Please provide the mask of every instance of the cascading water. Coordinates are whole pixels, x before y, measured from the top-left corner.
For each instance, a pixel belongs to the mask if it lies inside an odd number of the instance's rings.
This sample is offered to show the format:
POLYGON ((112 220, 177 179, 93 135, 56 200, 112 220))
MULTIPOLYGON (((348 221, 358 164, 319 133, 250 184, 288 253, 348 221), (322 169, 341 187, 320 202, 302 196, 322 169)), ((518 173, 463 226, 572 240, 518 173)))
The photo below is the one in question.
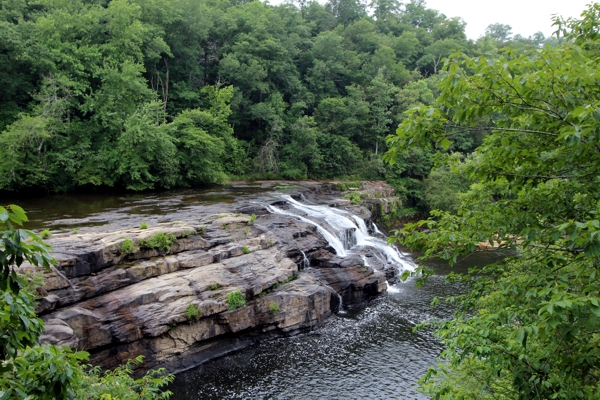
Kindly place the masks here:
POLYGON ((342 257, 352 254, 361 255, 367 266, 365 254, 375 258, 382 265, 391 265, 401 270, 414 270, 415 266, 394 247, 388 245, 385 240, 370 235, 363 219, 347 211, 327 206, 306 205, 295 200, 287 194, 282 197, 291 205, 292 210, 283 210, 275 206, 268 206, 269 212, 295 217, 316 227, 334 249, 337 255, 342 257))
POLYGON ((374 233, 380 236, 385 236, 378 228, 376 224, 374 223, 373 222, 374 233))
POLYGON ((303 259, 301 265, 303 269, 306 269, 310 267, 310 260, 309 260, 304 252, 305 251, 300 250, 301 254, 302 252, 303 259))
POLYGON ((331 247, 335 250, 337 255, 342 256, 346 256, 347 254, 342 243, 339 238, 335 236, 317 223, 309 219, 299 215, 281 209, 272 205, 267 206, 267 208, 271 213, 279 214, 298 218, 299 219, 316 227, 328 242, 331 247))

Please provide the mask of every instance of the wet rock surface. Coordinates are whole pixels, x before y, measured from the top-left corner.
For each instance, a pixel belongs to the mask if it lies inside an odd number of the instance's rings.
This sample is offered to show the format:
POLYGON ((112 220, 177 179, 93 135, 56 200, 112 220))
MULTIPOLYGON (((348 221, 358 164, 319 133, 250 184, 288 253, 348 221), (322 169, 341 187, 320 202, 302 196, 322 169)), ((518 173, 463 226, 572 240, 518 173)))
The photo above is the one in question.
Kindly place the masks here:
MULTIPOLYGON (((109 369, 141 353, 146 358, 140 371, 162 366, 176 372, 242 348, 265 338, 287 336, 305 332, 318 326, 341 306, 360 302, 385 291, 392 268, 384 262, 365 265, 366 258, 355 255, 339 256, 314 224, 289 216, 270 213, 267 205, 277 203, 282 208, 289 205, 276 193, 259 199, 248 199, 229 204, 190 204, 163 215, 112 215, 113 211, 86 218, 91 222, 104 221, 102 225, 85 227, 76 233, 59 232, 47 241, 53 246, 57 263, 55 271, 43 271, 45 282, 38 311, 47 325, 42 342, 66 346, 91 352, 91 362, 109 369), (233 310, 226 297, 236 291, 240 291, 247 304, 233 310), (147 221, 148 229, 139 229, 140 221, 147 221)), ((345 207, 369 224, 371 215, 366 207, 349 205, 342 201, 335 201, 335 194, 324 194, 318 186, 306 185, 292 193, 293 198, 345 207)), ((30 266, 24 266, 23 271, 41 272, 30 266)))

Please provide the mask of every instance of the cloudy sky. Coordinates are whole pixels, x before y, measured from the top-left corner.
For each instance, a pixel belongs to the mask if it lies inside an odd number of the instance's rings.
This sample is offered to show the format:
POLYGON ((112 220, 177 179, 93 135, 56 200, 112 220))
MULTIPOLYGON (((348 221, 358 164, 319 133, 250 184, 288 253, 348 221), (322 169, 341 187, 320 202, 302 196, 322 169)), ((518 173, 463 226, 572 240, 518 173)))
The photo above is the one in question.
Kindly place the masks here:
POLYGON ((547 37, 554 31, 551 20, 552 14, 558 14, 567 17, 578 17, 591 0, 503 0, 499 1, 479 0, 426 0, 427 6, 440 11, 449 17, 460 16, 467 22, 466 33, 469 38, 475 39, 482 35, 488 25, 495 23, 509 24, 513 29, 513 34, 520 34, 526 37, 541 30, 547 37))

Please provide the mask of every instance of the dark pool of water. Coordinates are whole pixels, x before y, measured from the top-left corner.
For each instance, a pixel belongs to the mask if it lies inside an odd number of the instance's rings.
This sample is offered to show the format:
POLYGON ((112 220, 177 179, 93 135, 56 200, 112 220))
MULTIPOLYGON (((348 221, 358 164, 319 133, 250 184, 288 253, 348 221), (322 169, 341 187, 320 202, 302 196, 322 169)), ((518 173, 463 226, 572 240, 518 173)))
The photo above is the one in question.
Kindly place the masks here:
POLYGON ((189 189, 184 189, 136 194, 120 194, 112 192, 105 193, 52 195, 36 197, 16 197, 0 198, 0 204, 17 204, 25 209, 29 219, 26 228, 31 229, 38 229, 49 228, 54 229, 88 227, 102 225, 109 222, 115 218, 115 214, 125 216, 137 215, 144 216, 166 215, 178 211, 187 206, 197 206, 222 203, 231 204, 240 199, 269 191, 260 184, 245 184, 236 186, 217 186, 189 189))
MULTIPOLYGON (((445 318, 451 316, 451 308, 444 304, 433 307, 430 304, 434 297, 445 297, 460 293, 463 287, 458 283, 445 284, 445 277, 451 270, 444 262, 430 262, 437 273, 419 290, 412 281, 391 287, 389 293, 372 301, 367 305, 330 318, 324 327, 305 335, 265 342, 177 375, 175 382, 170 388, 174 393, 173 399, 342 399, 424 399, 428 397, 417 391, 417 380, 435 361, 442 349, 441 344, 427 331, 412 332, 415 325, 426 320, 445 318)), ((471 266, 490 263, 490 256, 471 256, 452 270, 462 272, 471 266)))

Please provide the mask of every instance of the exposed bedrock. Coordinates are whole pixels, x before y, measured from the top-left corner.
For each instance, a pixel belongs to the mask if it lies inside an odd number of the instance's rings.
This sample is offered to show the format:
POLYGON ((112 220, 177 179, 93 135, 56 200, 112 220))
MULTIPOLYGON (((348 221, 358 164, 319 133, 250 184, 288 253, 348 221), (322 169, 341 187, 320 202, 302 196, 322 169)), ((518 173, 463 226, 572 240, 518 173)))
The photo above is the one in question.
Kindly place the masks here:
MULTIPOLYGON (((315 226, 292 217, 266 213, 264 206, 240 205, 237 213, 185 216, 185 222, 157 223, 147 229, 122 228, 108 232, 97 229, 88 233, 56 235, 50 239, 58 263, 55 270, 45 273, 45 285, 39 290, 42 297, 38 310, 47 325, 42 341, 88 351, 94 364, 109 368, 141 354, 146 357, 140 371, 164 366, 174 372, 189 368, 211 359, 242 348, 264 338, 292 335, 312 329, 339 310, 341 298, 344 305, 361 301, 386 291, 386 272, 367 267, 360 256, 338 257, 315 226), (227 297, 238 290, 247 303, 234 310, 227 297), (157 235, 164 239, 159 247, 156 241, 157 235)), ((36 268, 25 266, 23 271, 32 271, 36 268)))

